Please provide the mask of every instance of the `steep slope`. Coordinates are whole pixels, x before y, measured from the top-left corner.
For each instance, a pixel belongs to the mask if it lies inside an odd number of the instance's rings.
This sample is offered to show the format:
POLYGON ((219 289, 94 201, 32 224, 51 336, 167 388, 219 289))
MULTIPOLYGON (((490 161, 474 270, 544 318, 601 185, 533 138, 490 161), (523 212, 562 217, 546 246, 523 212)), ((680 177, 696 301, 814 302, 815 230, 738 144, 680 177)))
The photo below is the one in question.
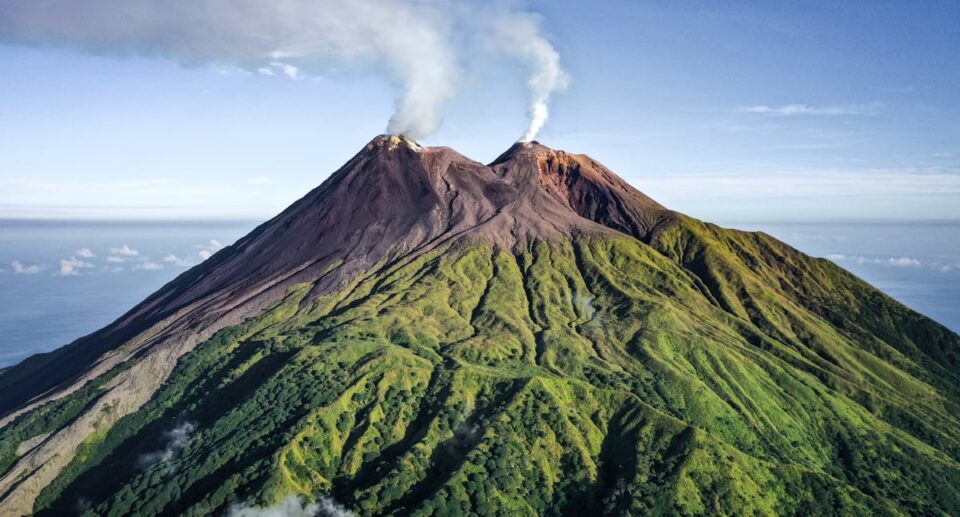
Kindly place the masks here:
MULTIPOLYGON (((313 286, 308 300, 343 288, 359 273, 397 261, 410 260, 436 246, 463 238, 483 239, 505 247, 522 246, 538 234, 563 239, 578 231, 605 231, 602 227, 577 218, 548 195, 522 196, 485 167, 447 148, 422 148, 410 140, 394 137, 377 137, 318 188, 232 246, 174 280, 110 326, 57 351, 32 358, 0 375, 0 425, 7 424, 22 414, 71 393, 92 381, 107 382, 107 392, 80 415, 71 415, 68 426, 16 459, 16 464, 0 481, 0 494, 8 493, 7 504, 28 508, 36 492, 56 476, 82 440, 145 403, 173 369, 178 358, 222 328, 235 325, 278 304, 290 287, 308 282, 313 286)), ((3 464, 13 461, 13 451, 8 449, 3 464)))
POLYGON ((331 273, 319 288, 321 292, 342 286, 346 279, 382 261, 391 260, 432 241, 439 241, 469 230, 507 246, 536 234, 565 235, 583 224, 547 196, 523 197, 504 184, 487 168, 447 148, 422 149, 411 141, 378 137, 321 186, 229 248, 156 293, 112 325, 64 350, 35 357, 0 379, 0 415, 5 415, 23 403, 75 380, 77 373, 101 358, 102 354, 145 333, 160 333, 152 327, 170 318, 178 319, 180 328, 218 326, 208 318, 238 313, 226 319, 233 323, 276 303, 288 286, 331 273), (203 313, 192 310, 202 304, 203 313), (19 382, 32 377, 34 383, 19 382), (187 316, 185 321, 178 317, 181 312, 187 316))
POLYGON ((555 151, 536 142, 526 143, 518 142, 489 165, 501 175, 523 178, 529 181, 535 179, 541 188, 583 217, 642 239, 648 235, 656 225, 672 214, 661 205, 625 182, 603 166, 587 156, 555 151))
POLYGON ((109 327, 70 346, 0 373, 0 409, 7 415, 0 430, 0 514, 209 514, 238 503, 270 506, 293 494, 332 497, 362 515, 656 513, 715 514, 953 514, 960 510, 960 337, 888 298, 827 261, 808 257, 767 236, 722 229, 665 209, 589 158, 520 143, 486 167, 445 148, 421 148, 411 141, 380 137, 317 189, 240 241, 174 281, 109 327))
POLYGON ((509 163, 514 168, 535 170, 544 187, 581 216, 636 237, 681 266, 698 283, 706 287, 714 304, 735 316, 751 322, 760 332, 811 354, 823 354, 809 323, 810 316, 820 319, 840 333, 886 360, 897 354, 903 354, 923 367, 912 372, 936 384, 938 388, 953 391, 960 383, 960 355, 955 347, 956 335, 892 300, 827 260, 811 258, 765 234, 724 229, 663 208, 587 156, 555 151, 535 143, 526 145, 517 144, 491 165, 496 169, 504 169, 499 163, 509 163))

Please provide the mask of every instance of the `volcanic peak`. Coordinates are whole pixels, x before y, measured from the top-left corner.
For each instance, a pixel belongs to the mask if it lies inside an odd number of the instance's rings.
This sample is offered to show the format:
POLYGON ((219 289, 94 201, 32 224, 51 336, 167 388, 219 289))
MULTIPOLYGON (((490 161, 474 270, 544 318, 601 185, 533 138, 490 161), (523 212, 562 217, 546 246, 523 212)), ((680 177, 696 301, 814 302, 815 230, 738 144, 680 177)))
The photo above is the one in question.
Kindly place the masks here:
POLYGON ((366 514, 492 513, 499 504, 509 514, 759 514, 834 515, 908 514, 957 515, 960 508, 960 337, 890 299, 827 260, 811 258, 764 234, 723 229, 667 210, 586 156, 554 151, 535 142, 515 145, 488 166, 444 147, 423 147, 404 137, 380 136, 308 195, 240 240, 171 282, 110 326, 65 347, 0 372, 0 515, 69 515, 83 497, 97 514, 221 514, 236 496, 275 503, 292 493, 329 494, 366 514), (186 421, 198 431, 178 454, 146 468, 143 459, 186 421))

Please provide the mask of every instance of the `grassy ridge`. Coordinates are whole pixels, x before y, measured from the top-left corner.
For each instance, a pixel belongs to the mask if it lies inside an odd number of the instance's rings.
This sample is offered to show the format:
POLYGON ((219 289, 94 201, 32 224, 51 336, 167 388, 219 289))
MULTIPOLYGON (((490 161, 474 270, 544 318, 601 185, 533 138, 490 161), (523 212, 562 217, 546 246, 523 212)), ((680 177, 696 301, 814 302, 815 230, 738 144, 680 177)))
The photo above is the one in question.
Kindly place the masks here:
MULTIPOLYGON (((101 515, 220 512, 237 500, 267 506, 291 494, 328 494, 361 514, 432 515, 559 515, 601 510, 609 514, 954 514, 960 511, 960 438, 956 336, 900 306, 833 265, 804 256, 762 235, 731 232, 690 220, 660 229, 649 245, 628 237, 582 237, 570 242, 538 242, 524 253, 510 254, 482 243, 465 244, 379 267, 341 291, 317 300, 306 299, 310 284, 291 290, 283 303, 252 321, 224 330, 181 360, 171 378, 146 406, 88 440, 78 456, 36 502, 38 514, 62 515, 82 508, 101 515), (164 461, 144 462, 171 444, 169 431, 187 422, 197 430, 164 461)), ((0 431, 0 459, 9 466, 21 442, 57 429, 98 392, 95 384, 51 406, 45 406, 0 431)))

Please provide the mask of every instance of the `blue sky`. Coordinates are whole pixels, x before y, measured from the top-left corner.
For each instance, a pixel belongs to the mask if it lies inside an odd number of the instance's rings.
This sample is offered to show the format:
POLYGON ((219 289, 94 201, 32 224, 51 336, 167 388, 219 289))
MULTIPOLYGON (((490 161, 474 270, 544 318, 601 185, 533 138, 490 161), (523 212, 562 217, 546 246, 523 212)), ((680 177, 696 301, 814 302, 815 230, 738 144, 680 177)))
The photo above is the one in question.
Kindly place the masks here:
MULTIPOLYGON (((589 154, 665 205, 700 218, 721 222, 904 219, 960 219, 960 3, 953 1, 757 1, 531 2, 525 8, 538 14, 572 81, 552 102, 551 117, 538 140, 552 147, 589 154)), ((338 71, 321 77, 268 76, 215 65, 184 67, 161 58, 98 56, 70 48, 0 45, 0 217, 171 218, 266 218, 318 184, 385 127, 393 109, 397 86, 375 70, 338 71)), ((423 144, 448 145, 479 161, 489 161, 509 146, 526 125, 527 96, 524 71, 509 62, 479 63, 446 107, 443 126, 423 144)))

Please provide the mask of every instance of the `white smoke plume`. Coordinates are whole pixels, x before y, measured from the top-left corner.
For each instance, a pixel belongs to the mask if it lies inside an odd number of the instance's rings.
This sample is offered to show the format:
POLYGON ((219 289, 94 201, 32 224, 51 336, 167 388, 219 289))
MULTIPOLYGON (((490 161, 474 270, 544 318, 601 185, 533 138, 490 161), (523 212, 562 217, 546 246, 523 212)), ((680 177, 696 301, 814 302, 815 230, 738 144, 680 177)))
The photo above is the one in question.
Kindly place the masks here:
POLYGON ((290 495, 277 505, 270 507, 262 508, 246 505, 232 505, 227 514, 227 517, 353 517, 354 514, 330 498, 320 497, 316 503, 307 503, 303 497, 298 495, 290 495))
POLYGON ((531 140, 546 119, 549 96, 567 82, 556 51, 542 35, 537 18, 532 14, 473 0, 167 0, 0 0, 0 42, 33 46, 61 46, 114 56, 138 55, 172 59, 186 66, 230 66, 265 75, 284 75, 293 79, 329 75, 337 69, 383 71, 401 88, 387 131, 417 139, 435 132, 441 124, 444 104, 455 94, 464 72, 464 57, 480 48, 494 48, 485 42, 490 38, 502 38, 501 52, 531 66, 531 126, 523 137, 531 140), (497 22, 493 31, 487 22, 493 18, 497 22))
POLYGON ((529 142, 535 138, 549 117, 549 100, 553 93, 565 89, 570 80, 560 63, 560 56, 554 47, 541 33, 538 17, 532 14, 520 13, 513 13, 509 16, 500 16, 495 18, 492 28, 495 32, 498 43, 505 52, 522 61, 531 69, 531 75, 527 82, 531 97, 529 108, 530 125, 518 141, 529 142))

